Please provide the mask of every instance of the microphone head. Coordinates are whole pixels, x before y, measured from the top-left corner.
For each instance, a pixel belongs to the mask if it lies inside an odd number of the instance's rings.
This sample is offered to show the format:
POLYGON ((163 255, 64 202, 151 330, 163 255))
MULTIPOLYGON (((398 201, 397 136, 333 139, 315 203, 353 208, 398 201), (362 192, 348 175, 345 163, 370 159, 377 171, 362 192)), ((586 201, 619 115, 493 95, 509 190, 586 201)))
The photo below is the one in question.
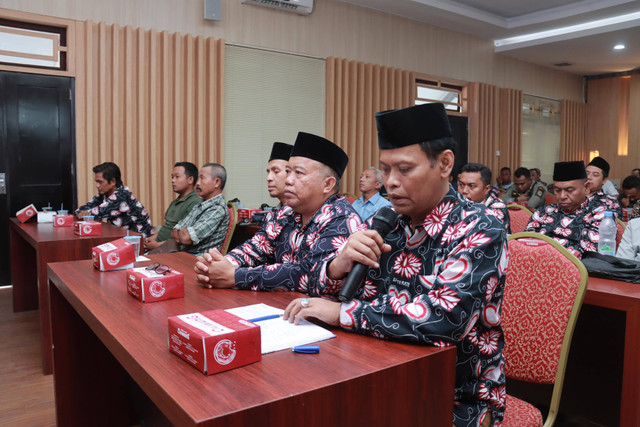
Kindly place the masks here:
POLYGON ((372 225, 371 229, 376 230, 383 238, 392 230, 396 227, 398 220, 398 214, 394 210, 389 207, 384 207, 379 210, 376 213, 372 218, 372 225))

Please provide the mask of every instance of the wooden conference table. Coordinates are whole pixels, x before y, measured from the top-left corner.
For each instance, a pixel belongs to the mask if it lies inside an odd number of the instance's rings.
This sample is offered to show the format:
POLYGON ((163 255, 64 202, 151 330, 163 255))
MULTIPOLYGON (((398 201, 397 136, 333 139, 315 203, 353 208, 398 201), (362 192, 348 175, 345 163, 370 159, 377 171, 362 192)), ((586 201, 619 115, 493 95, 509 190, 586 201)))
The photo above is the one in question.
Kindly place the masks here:
POLYGON ((22 224, 15 218, 11 218, 9 222, 10 226, 10 243, 12 282, 13 288, 13 308, 14 312, 33 310, 40 308, 40 317, 43 371, 47 375, 52 373, 51 354, 51 343, 49 305, 49 296, 47 276, 47 263, 54 262, 87 259, 91 258, 92 247, 114 240, 126 235, 126 230, 107 223, 102 223, 102 234, 98 236, 75 236, 73 227, 54 227, 52 223, 45 223, 29 222, 22 224))
POLYGON ((316 426, 339 425, 411 425, 416 423, 451 427, 455 370, 455 349, 407 344, 372 338, 335 329, 336 338, 320 342, 320 354, 303 355, 282 351, 264 355, 260 362, 210 376, 205 375, 168 351, 168 316, 252 304, 262 302, 282 309, 298 294, 286 292, 261 293, 248 291, 204 289, 197 285, 193 271, 194 257, 185 253, 151 255, 150 258, 185 273, 185 298, 143 304, 126 292, 125 271, 103 273, 93 270, 90 260, 49 264, 49 270, 57 425, 130 425, 137 422, 134 406, 125 392, 132 379, 173 425, 295 425, 316 426))
POLYGON ((640 426, 640 284, 630 283, 593 277, 589 277, 587 290, 574 335, 567 368, 567 375, 561 403, 561 411, 582 415, 586 419, 598 425, 640 426))

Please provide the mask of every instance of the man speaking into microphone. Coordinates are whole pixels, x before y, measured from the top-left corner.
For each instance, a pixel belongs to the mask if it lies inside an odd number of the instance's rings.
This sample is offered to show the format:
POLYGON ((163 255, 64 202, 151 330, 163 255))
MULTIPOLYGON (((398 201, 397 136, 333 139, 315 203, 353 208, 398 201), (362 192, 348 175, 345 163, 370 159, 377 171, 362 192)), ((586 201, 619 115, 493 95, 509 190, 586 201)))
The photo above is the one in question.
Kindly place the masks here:
POLYGON ((502 422, 506 398, 502 351, 504 342, 499 319, 507 265, 507 242, 505 226, 484 205, 468 201, 449 186, 448 179, 454 163, 456 145, 443 104, 425 104, 376 114, 383 181, 397 215, 397 223, 384 239, 377 231, 371 229, 354 233, 341 250, 325 261, 309 278, 321 284, 342 285, 357 264, 367 266, 363 280, 352 299, 340 303, 318 298, 297 298, 285 309, 285 318, 295 323, 301 318, 314 318, 359 333, 442 346, 455 345, 457 349, 454 415, 452 422, 457 426, 487 426, 502 422))

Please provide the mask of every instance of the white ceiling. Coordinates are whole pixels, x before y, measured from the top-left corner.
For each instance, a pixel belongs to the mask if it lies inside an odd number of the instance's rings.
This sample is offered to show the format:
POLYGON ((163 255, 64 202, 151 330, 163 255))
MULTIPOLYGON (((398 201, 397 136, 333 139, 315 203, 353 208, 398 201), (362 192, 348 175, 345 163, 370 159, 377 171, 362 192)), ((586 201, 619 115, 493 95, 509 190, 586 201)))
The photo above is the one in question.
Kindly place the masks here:
POLYGON ((640 67, 640 0, 340 0, 346 2, 440 27, 451 29, 494 41, 503 40, 494 50, 499 53, 540 65, 556 68, 555 63, 573 64, 559 69, 581 75, 593 75, 628 71, 640 67), (504 39, 538 33, 544 32, 533 40, 504 42, 504 39), (619 43, 624 43, 627 49, 614 51, 613 46, 619 43))

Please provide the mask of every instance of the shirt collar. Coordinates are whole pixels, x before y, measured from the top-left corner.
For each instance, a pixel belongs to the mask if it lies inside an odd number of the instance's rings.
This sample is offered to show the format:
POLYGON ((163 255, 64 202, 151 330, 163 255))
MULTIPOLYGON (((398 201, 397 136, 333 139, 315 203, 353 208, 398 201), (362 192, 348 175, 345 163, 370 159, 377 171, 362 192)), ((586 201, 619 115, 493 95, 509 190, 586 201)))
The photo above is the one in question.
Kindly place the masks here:
MULTIPOLYGON (((443 198, 431 211, 425 218, 422 223, 417 225, 415 229, 424 227, 425 223, 429 223, 431 221, 430 217, 444 211, 449 210, 449 206, 452 207, 462 202, 467 203, 475 203, 468 200, 461 194, 454 190, 450 184, 449 189, 443 198)), ((411 218, 406 215, 402 215, 398 224, 404 227, 411 227, 411 218)))
POLYGON ((197 193, 195 189, 194 190, 183 197, 181 198, 176 199, 176 203, 181 203, 191 198, 195 195, 197 196, 197 193))
MULTIPOLYGON (((339 198, 342 198, 342 196, 338 194, 334 194, 325 200, 323 204, 316 212, 308 223, 310 225, 317 222, 318 217, 323 213, 323 209, 325 206, 334 204, 339 198)), ((291 209, 292 210, 286 214, 290 215, 294 215, 294 221, 299 225, 305 226, 302 223, 302 215, 298 213, 291 209)))
POLYGON ((201 203, 202 206, 205 207, 216 204, 220 204, 224 202, 224 198, 222 193, 221 193, 208 200, 203 200, 201 203))
POLYGON ((364 196, 362 196, 363 204, 366 203, 370 202, 373 204, 377 203, 378 199, 382 197, 377 191, 373 196, 366 201, 364 201, 364 196))

